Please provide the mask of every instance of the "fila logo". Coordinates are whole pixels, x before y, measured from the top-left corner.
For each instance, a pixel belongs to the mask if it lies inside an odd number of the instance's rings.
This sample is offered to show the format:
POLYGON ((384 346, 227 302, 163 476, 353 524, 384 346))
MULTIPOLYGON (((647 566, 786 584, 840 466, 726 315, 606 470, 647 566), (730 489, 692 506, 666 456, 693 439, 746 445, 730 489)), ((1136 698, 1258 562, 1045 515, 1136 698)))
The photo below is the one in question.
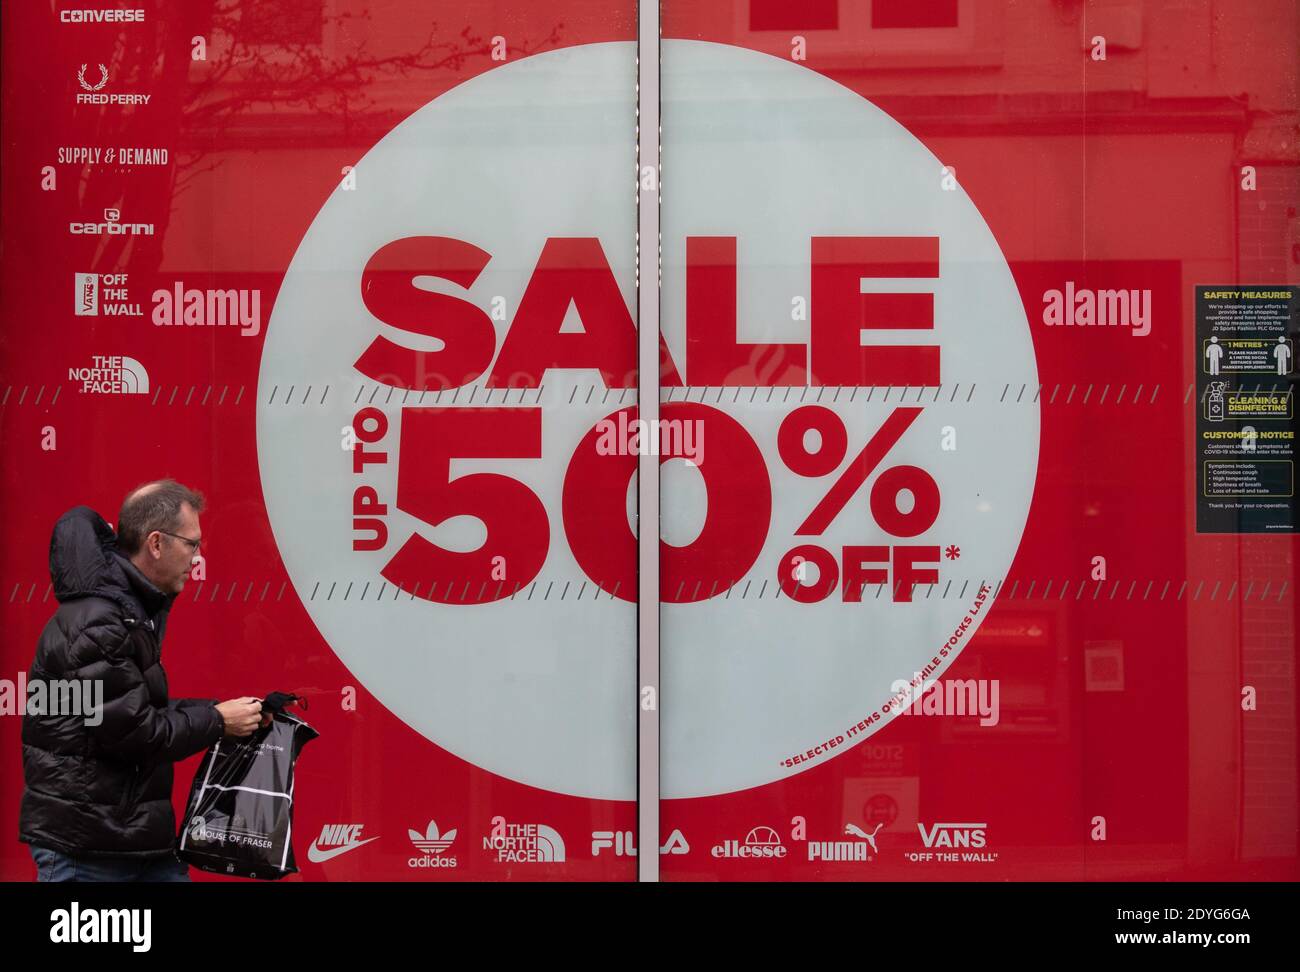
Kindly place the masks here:
MULTIPOLYGON (((612 848, 615 856, 637 856, 634 831, 593 831, 592 836, 592 856, 599 856, 603 848, 612 848)), ((679 829, 675 829, 660 848, 659 855, 683 855, 689 853, 690 847, 685 837, 679 829)))
POLYGON ((314 863, 321 863, 358 848, 378 838, 361 839, 362 824, 324 824, 320 835, 308 848, 308 859, 314 863))
POLYGON ((939 847, 963 847, 982 848, 986 846, 986 823, 935 823, 928 832, 923 824, 917 824, 924 844, 926 848, 939 847))

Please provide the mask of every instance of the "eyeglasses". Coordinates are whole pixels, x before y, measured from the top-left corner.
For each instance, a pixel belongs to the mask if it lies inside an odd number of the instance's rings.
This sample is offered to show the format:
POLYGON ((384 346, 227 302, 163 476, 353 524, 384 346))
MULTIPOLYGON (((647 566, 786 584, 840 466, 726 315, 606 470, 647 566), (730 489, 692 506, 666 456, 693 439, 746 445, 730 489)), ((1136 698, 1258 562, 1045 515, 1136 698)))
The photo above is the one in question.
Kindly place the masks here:
POLYGON ((165 531, 158 530, 161 533, 182 540, 190 545, 192 552, 196 554, 200 552, 202 538, 193 539, 165 531))

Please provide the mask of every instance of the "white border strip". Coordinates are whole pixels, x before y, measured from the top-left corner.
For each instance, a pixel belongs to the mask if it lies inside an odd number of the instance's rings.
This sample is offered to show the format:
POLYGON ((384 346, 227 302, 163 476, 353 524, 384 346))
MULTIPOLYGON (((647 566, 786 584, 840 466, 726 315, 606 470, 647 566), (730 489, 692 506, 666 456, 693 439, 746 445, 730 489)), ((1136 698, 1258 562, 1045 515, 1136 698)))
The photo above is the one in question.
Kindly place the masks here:
MULTIPOLYGON (((638 218, 637 251, 638 285, 638 406, 643 429, 657 429, 659 416, 660 250, 660 17, 659 0, 638 0, 637 82, 638 218), (653 179, 653 189, 645 189, 647 168, 653 179)), ((660 687, 659 456, 642 453, 638 456, 638 609, 637 654, 638 682, 634 703, 637 707, 637 815, 638 879, 643 882, 659 881, 660 740, 659 735, 660 687), (642 701, 648 690, 653 693, 653 708, 646 709, 642 701)))

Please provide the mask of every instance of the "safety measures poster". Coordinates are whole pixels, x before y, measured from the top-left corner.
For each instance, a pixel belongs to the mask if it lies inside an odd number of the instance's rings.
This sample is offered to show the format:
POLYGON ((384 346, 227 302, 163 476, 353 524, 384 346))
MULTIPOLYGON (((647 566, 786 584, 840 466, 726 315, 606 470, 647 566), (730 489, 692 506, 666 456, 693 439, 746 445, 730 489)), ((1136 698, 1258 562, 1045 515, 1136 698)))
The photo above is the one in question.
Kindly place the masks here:
POLYGON ((1198 393, 1197 452, 1201 470, 1197 512, 1199 532, 1214 533, 1296 531, 1295 456, 1296 439, 1294 342, 1300 327, 1300 292, 1297 288, 1255 287, 1197 287, 1198 393))

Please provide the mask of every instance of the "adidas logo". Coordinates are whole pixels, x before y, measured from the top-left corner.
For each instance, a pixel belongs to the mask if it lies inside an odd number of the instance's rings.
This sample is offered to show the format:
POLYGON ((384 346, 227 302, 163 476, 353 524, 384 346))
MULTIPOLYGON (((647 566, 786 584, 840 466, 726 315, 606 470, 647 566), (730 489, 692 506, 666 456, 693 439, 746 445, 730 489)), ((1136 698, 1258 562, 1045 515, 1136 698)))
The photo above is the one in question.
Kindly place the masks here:
POLYGON ((453 843, 457 834, 455 829, 449 830, 444 834, 440 834, 436 821, 430 820, 424 834, 412 829, 408 829, 408 836, 414 846, 422 852, 422 856, 409 858, 407 866, 415 868, 428 868, 457 867, 457 859, 452 855, 443 856, 453 843))

